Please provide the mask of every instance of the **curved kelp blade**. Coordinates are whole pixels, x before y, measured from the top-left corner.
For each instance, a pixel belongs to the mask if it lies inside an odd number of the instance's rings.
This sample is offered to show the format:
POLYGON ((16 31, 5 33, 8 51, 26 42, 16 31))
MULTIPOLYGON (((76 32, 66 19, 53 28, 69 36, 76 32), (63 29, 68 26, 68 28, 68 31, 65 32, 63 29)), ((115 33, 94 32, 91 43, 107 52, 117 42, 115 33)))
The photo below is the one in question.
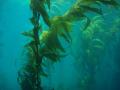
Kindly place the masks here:
POLYGON ((34 15, 39 16, 41 15, 45 23, 50 27, 50 23, 49 16, 46 10, 45 6, 46 2, 50 8, 50 0, 31 0, 31 8, 33 11, 34 15), (34 13, 35 12, 37 13, 34 13))
POLYGON ((110 5, 114 7, 119 7, 120 5, 116 0, 99 0, 100 2, 106 5, 110 5))
POLYGON ((89 11, 102 15, 103 14, 101 8, 99 8, 88 6, 82 5, 79 7, 81 7, 86 10, 89 11))
POLYGON ((50 24, 49 16, 45 8, 46 7, 39 7, 39 11, 42 16, 45 23, 50 27, 51 23, 50 24))
POLYGON ((48 48, 52 48, 52 47, 57 49, 63 52, 65 52, 65 51, 59 40, 57 35, 56 34, 51 32, 51 33, 48 38, 46 42, 46 44, 48 48))

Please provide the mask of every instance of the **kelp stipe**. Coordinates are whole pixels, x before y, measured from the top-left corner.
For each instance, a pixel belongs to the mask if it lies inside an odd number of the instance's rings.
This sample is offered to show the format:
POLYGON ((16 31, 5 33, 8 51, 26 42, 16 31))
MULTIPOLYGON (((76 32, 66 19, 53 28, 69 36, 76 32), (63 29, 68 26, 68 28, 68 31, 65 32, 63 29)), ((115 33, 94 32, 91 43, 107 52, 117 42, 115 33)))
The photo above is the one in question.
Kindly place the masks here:
POLYGON ((32 11, 33 16, 30 18, 31 24, 32 22, 33 27, 32 31, 27 32, 23 32, 22 34, 28 37, 32 38, 32 40, 24 46, 26 47, 28 61, 27 62, 21 71, 19 71, 18 76, 18 80, 21 86, 21 89, 24 90, 42 90, 41 83, 41 76, 47 76, 47 73, 46 75, 42 68, 42 61, 43 57, 41 53, 40 54, 39 50, 41 46, 41 43, 39 37, 39 33, 41 29, 42 29, 40 23, 39 24, 41 16, 45 22, 49 27, 50 25, 49 17, 45 8, 45 4, 47 4, 50 9, 50 0, 31 0, 30 7, 32 11))
POLYGON ((42 76, 43 76, 47 77, 47 73, 43 70, 44 65, 43 62, 44 59, 50 60, 54 62, 58 61, 61 58, 65 56, 65 49, 62 45, 59 39, 60 38, 64 38, 69 44, 72 41, 70 33, 72 28, 72 23, 73 23, 76 21, 81 20, 81 18, 87 19, 87 22, 84 30, 88 27, 91 21, 90 20, 86 14, 87 13, 90 11, 90 12, 94 12, 98 14, 102 15, 102 12, 101 7, 99 7, 101 4, 110 5, 115 7, 118 6, 117 2, 114 0, 107 1, 103 0, 77 0, 76 2, 64 15, 60 16, 56 16, 51 19, 50 20, 45 6, 47 5, 49 10, 51 5, 50 3, 52 2, 49 0, 31 0, 30 7, 32 11, 33 16, 30 18, 31 24, 32 22, 33 27, 32 31, 25 32, 21 33, 25 36, 29 37, 31 41, 25 45, 27 58, 26 62, 22 69, 19 71, 18 76, 18 82, 20 83, 21 87, 22 90, 43 90, 42 86, 41 85, 41 80, 42 76), (42 26, 41 23, 40 18, 43 18, 44 24, 46 24, 48 26, 48 30, 46 31, 42 30, 42 26), (98 6, 97 7, 93 7, 92 5, 94 4, 98 6), (112 3, 113 2, 115 3, 112 3), (43 32, 40 32, 41 31, 43 32))

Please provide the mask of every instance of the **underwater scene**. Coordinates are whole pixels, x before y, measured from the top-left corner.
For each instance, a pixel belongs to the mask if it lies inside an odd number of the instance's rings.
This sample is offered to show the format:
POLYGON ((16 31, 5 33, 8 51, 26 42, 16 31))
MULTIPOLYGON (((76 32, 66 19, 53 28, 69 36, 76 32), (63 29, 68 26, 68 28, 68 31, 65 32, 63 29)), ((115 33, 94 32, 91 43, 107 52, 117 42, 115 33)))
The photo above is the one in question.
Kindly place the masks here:
POLYGON ((0 0, 0 90, 120 90, 120 0, 0 0))

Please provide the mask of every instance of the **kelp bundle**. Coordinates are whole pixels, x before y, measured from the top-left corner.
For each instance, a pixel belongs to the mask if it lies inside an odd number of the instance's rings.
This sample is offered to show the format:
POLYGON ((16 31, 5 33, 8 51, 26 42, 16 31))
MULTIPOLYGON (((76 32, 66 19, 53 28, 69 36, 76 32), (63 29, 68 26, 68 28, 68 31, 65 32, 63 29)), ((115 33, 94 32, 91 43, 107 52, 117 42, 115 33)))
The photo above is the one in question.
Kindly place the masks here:
MULTIPOLYGON (((105 57, 106 51, 110 50, 109 49, 111 45, 112 46, 116 39, 117 34, 120 32, 117 27, 118 23, 118 22, 111 21, 112 23, 113 24, 106 29, 105 27, 109 24, 105 22, 101 16, 95 16, 91 21, 90 25, 88 26, 86 30, 82 31, 81 30, 82 40, 81 48, 82 50, 82 54, 81 56, 82 60, 78 61, 76 61, 78 65, 79 63, 80 65, 79 67, 85 68, 82 70, 86 71, 86 73, 82 75, 84 76, 79 80, 79 85, 81 86, 82 90, 85 90, 89 88, 93 89, 95 85, 94 84, 96 83, 96 79, 95 78, 96 72, 100 69, 100 65, 103 61, 104 55, 105 57), (83 64, 80 63, 85 63, 83 64), (88 78, 85 77, 90 77, 88 78), (93 87, 90 86, 92 86, 93 84, 93 87)), ((117 19, 118 21, 118 18, 117 19)))
POLYGON ((23 34, 23 35, 28 37, 31 38, 29 44, 28 42, 25 46, 27 58, 27 60, 25 64, 18 74, 18 80, 21 86, 21 89, 24 90, 42 90, 41 83, 41 76, 47 76, 46 71, 45 73, 43 69, 44 65, 44 61, 42 60, 50 60, 54 62, 58 61, 60 58, 65 56, 65 49, 62 45, 60 39, 62 38, 69 43, 72 41, 70 34, 72 25, 72 23, 76 21, 81 20, 81 18, 87 18, 88 21, 86 27, 89 25, 90 21, 87 16, 86 13, 90 11, 90 12, 94 12, 99 14, 102 15, 102 11, 100 6, 101 4, 110 5, 115 7, 119 5, 118 4, 115 0, 77 0, 76 2, 64 15, 60 16, 56 16, 51 19, 49 19, 49 13, 47 12, 47 8, 46 7, 47 5, 49 10, 51 5, 50 6, 51 1, 49 0, 31 0, 30 6, 32 11, 33 16, 30 19, 31 22, 33 26, 33 29, 30 31, 21 33, 23 34), (42 30, 41 19, 39 18, 42 18, 44 22, 48 27, 48 30, 42 30))
POLYGON ((63 17, 64 17, 65 20, 72 22, 76 21, 80 21, 82 19, 87 19, 87 21, 84 29, 88 28, 86 27, 89 26, 90 22, 90 18, 88 17, 88 13, 95 13, 101 15, 103 15, 102 8, 101 4, 102 5, 107 5, 117 8, 119 7, 119 4, 115 1, 117 0, 77 0, 75 4, 65 13, 63 17))
POLYGON ((22 70, 18 73, 19 77, 18 75, 18 80, 21 85, 21 89, 24 90, 42 90, 41 83, 41 76, 47 76, 44 71, 43 73, 42 64, 42 60, 43 56, 42 55, 39 51, 39 50, 41 47, 39 36, 40 30, 42 29, 40 23, 40 18, 42 17, 46 24, 50 27, 50 23, 48 14, 45 8, 45 4, 46 6, 47 4, 50 9, 50 0, 31 0, 30 6, 32 11, 33 16, 30 19, 31 23, 33 24, 33 28, 32 31, 26 32, 21 33, 26 36, 31 38, 30 42, 25 45, 26 49, 27 58, 28 60, 25 64, 25 66, 23 66, 22 70))
POLYGON ((30 6, 33 13, 32 19, 31 17, 30 20, 34 27, 31 31, 21 33, 23 34, 23 35, 28 37, 31 38, 29 44, 28 42, 25 46, 27 58, 27 61, 21 70, 19 71, 18 75, 18 80, 21 86, 21 89, 24 90, 42 90, 41 83, 41 76, 47 76, 46 72, 44 72, 43 68, 45 65, 43 60, 48 59, 46 60, 51 60, 54 62, 58 61, 58 60, 65 55, 61 53, 65 53, 65 51, 59 40, 60 37, 62 37, 66 39, 66 41, 70 42, 69 37, 70 39, 70 36, 68 32, 70 29, 70 25, 72 25, 68 22, 62 21, 56 17, 57 18, 52 19, 51 22, 50 22, 48 14, 46 10, 45 5, 47 5, 50 10, 50 1, 48 0, 41 0, 43 1, 35 0, 31 0, 31 4, 30 6), (43 18, 44 21, 48 26, 49 27, 47 31, 42 31, 42 28, 40 24, 40 18, 43 18), (61 32, 60 30, 61 28, 61 32), (41 31, 43 32, 40 32, 41 31))

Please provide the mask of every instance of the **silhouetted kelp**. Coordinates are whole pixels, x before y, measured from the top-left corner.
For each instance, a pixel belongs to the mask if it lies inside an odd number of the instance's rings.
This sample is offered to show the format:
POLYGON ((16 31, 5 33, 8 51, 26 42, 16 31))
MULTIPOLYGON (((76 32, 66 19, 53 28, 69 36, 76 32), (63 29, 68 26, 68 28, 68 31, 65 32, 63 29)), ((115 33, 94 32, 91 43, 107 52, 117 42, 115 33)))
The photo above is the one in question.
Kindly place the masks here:
MULTIPOLYGON (((46 73, 43 69, 44 65, 44 60, 50 60, 54 62, 58 61, 59 60, 63 57, 66 56, 65 53, 66 51, 64 47, 63 47, 59 38, 64 38, 68 43, 68 45, 72 41, 70 33, 72 28, 71 28, 73 23, 82 19, 87 19, 87 22, 85 26, 85 30, 88 27, 91 21, 88 17, 86 13, 94 12, 95 13, 102 15, 102 10, 100 6, 102 4, 106 5, 110 5, 117 8, 118 4, 115 0, 105 1, 107 0, 77 0, 76 2, 64 15, 60 16, 56 16, 50 19, 47 11, 46 4, 50 10, 51 2, 50 0, 31 0, 30 7, 32 12, 32 16, 30 19, 31 22, 33 26, 33 29, 30 31, 21 33, 23 34, 23 35, 31 38, 29 44, 28 42, 25 46, 27 58, 26 62, 22 69, 19 71, 18 76, 18 82, 20 83, 21 87, 22 90, 43 90, 42 86, 41 85, 42 82, 41 81, 42 76, 43 76, 47 77, 47 71, 46 73), (45 30, 42 30, 42 27, 40 18, 43 18, 44 24, 45 24, 49 27, 48 28, 45 32, 45 30)), ((98 41, 99 43, 99 40, 95 40, 98 41)))

